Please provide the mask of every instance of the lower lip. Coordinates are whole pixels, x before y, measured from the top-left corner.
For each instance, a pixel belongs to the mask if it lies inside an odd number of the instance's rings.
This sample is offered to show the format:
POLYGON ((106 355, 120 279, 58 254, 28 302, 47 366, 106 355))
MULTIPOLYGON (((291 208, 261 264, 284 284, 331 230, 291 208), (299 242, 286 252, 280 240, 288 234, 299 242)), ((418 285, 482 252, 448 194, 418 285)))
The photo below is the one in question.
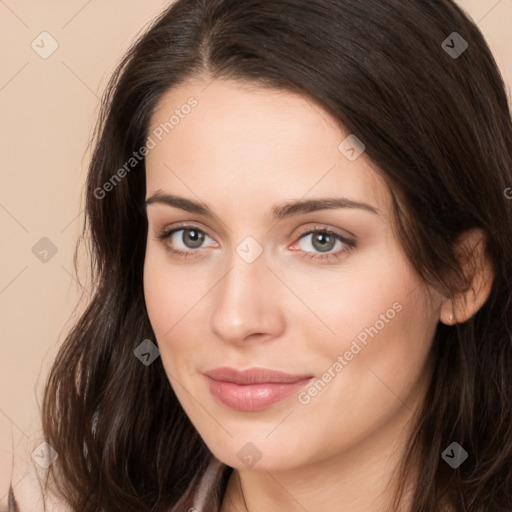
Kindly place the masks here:
POLYGON ((284 399, 297 392, 314 379, 308 378, 299 381, 288 383, 273 383, 275 382, 240 385, 230 382, 218 381, 207 376, 210 393, 215 397, 223 404, 235 410, 249 412, 262 410, 284 399))

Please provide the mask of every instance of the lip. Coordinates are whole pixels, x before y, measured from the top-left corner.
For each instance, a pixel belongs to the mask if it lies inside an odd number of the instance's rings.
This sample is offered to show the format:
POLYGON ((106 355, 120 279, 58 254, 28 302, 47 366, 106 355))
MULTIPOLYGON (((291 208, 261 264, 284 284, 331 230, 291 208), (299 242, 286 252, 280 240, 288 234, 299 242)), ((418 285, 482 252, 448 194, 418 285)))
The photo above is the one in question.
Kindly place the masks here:
POLYGON ((228 367, 221 367, 204 372, 211 394, 223 404, 235 410, 248 412, 262 410, 284 399, 298 391, 312 380, 315 376, 309 375, 294 375, 279 371, 262 368, 252 368, 244 370, 228 367))

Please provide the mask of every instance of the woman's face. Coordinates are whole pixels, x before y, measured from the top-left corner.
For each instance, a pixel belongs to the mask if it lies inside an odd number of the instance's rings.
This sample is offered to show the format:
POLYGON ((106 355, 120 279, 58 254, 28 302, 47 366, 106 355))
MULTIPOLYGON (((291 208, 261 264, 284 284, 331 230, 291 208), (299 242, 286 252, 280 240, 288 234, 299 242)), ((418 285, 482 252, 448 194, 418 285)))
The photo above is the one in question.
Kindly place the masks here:
POLYGON ((294 93, 250 87, 236 82, 217 80, 205 88, 206 82, 192 81, 168 92, 153 116, 149 135, 152 140, 146 159, 148 235, 144 274, 145 300, 168 379, 186 413, 214 455, 231 467, 281 470, 347 454, 358 447, 372 447, 389 442, 410 417, 421 398, 429 379, 428 355, 439 314, 441 298, 423 285, 397 243, 392 228, 391 198, 382 178, 372 169, 359 145, 341 131, 333 118, 318 105, 294 93), (262 369, 289 374, 289 378, 257 371, 249 375, 212 370, 227 367, 235 370, 262 369), (166 201, 171 194, 182 202, 166 201), (167 238, 158 237, 173 230, 167 238))

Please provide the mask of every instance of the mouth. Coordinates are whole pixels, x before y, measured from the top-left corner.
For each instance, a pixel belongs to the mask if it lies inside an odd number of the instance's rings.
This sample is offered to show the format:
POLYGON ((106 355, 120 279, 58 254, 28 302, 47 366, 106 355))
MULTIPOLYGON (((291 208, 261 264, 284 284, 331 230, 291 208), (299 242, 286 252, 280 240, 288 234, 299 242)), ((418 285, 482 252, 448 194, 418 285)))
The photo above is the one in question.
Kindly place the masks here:
POLYGON ((308 384, 314 379, 314 375, 294 375, 278 371, 262 368, 254 368, 243 370, 227 367, 222 367, 204 372, 211 394, 224 405, 235 410, 249 412, 262 410, 284 399, 297 392, 308 384))

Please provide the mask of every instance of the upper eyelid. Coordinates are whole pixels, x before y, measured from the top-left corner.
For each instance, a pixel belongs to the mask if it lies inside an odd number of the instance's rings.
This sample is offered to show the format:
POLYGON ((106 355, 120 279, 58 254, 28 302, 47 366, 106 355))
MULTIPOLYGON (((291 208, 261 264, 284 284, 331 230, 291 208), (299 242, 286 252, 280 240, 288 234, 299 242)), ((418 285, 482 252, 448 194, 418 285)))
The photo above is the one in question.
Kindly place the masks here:
MULTIPOLYGON (((310 222, 309 224, 315 225, 311 228, 305 228, 307 229, 320 230, 324 229, 338 234, 343 237, 347 238, 351 238, 355 241, 358 238, 355 234, 344 228, 332 227, 329 222, 325 223, 319 222, 310 222)), ((175 229, 179 229, 179 227, 184 227, 191 226, 196 227, 206 233, 212 238, 215 238, 210 235, 209 228, 202 226, 206 226, 200 221, 192 220, 178 222, 175 229)), ((301 232, 300 235, 304 234, 306 232, 301 232)), ((229 227, 227 228, 232 231, 229 227)), ((149 215, 147 218, 149 219, 149 215)), ((275 225, 271 227, 273 228, 275 225)))
POLYGON ((355 235, 344 229, 332 227, 316 223, 312 226, 306 227, 302 229, 301 227, 296 236, 300 236, 299 237, 312 232, 320 232, 325 231, 333 233, 343 238, 351 239, 355 242, 357 238, 355 235))
MULTIPOLYGON (((187 223, 186 224, 168 227, 169 228, 165 227, 157 233, 156 238, 163 241, 164 240, 171 237, 173 235, 178 231, 190 229, 196 229, 202 232, 207 236, 218 244, 214 237, 212 237, 206 229, 187 223)), ((198 251, 193 249, 188 249, 191 251, 198 251)))

